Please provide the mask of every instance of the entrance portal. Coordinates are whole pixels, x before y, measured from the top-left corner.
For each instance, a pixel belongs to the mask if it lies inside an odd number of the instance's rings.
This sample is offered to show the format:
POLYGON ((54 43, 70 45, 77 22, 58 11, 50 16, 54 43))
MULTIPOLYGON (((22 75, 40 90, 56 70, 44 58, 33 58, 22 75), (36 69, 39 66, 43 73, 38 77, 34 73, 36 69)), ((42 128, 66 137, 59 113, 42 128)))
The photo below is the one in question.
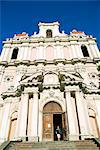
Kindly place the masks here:
MULTIPOLYGON (((62 133, 62 114, 53 114, 53 119, 54 133, 54 141, 58 140, 57 139, 57 136, 55 131, 56 131, 57 126, 59 126, 62 133)), ((63 139, 63 135, 61 133, 61 141, 63 139)))
MULTIPOLYGON (((55 132, 55 131, 58 125, 60 127, 63 132, 63 127, 64 129, 66 125, 65 124, 65 113, 63 113, 61 106, 57 103, 52 101, 52 102, 47 103, 44 107, 43 110, 43 141, 50 141, 57 140, 57 138, 55 132)), ((61 140, 63 140, 64 135, 62 133, 61 140)))

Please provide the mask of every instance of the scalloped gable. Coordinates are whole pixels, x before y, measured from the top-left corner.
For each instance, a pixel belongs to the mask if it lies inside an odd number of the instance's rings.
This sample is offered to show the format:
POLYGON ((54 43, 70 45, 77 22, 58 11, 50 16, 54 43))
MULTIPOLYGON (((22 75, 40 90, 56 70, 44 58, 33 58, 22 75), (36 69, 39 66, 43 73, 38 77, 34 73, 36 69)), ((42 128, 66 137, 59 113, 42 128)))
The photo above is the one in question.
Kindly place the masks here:
POLYGON ((37 72, 27 77, 26 78, 21 80, 20 83, 21 84, 27 83, 35 81, 36 82, 37 81, 37 77, 43 74, 41 72, 37 72))
POLYGON ((74 73, 61 72, 61 75, 62 73, 65 77, 65 81, 74 81, 83 82, 83 79, 79 73, 73 72, 74 73))
MULTIPOLYGON (((79 75, 79 74, 75 72, 71 73, 64 72, 60 72, 61 75, 62 73, 65 77, 65 81, 68 81, 66 80, 71 81, 75 81, 82 82, 83 81, 83 77, 82 79, 81 75, 79 75)), ((26 84, 30 82, 31 83, 37 83, 38 81, 37 82, 37 77, 42 76, 45 76, 45 72, 44 75, 41 73, 43 72, 37 72, 33 74, 34 75, 29 76, 26 78, 20 81, 20 84, 26 84)), ((52 74, 54 74, 53 71, 52 74)), ((50 74, 51 74, 51 73, 50 72, 50 74)))

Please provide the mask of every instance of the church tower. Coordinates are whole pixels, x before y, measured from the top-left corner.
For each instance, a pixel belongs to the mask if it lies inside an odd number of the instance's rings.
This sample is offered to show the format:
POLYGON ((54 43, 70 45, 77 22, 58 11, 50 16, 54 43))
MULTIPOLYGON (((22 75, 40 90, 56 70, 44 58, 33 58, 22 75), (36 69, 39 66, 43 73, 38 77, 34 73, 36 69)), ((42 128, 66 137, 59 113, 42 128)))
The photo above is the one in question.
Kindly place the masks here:
POLYGON ((57 126, 61 127, 62 132, 61 136, 61 140, 83 140, 87 138, 100 137, 100 82, 98 69, 97 69, 100 64, 100 53, 96 43, 96 39, 89 35, 87 35, 83 32, 74 30, 67 35, 64 31, 60 32, 59 29, 59 22, 47 23, 40 23, 38 24, 39 28, 39 33, 34 32, 34 34, 30 36, 24 32, 20 34, 16 34, 11 38, 7 38, 3 43, 3 48, 0 59, 0 143, 10 140, 37 141, 56 141, 57 139, 55 131, 57 126))

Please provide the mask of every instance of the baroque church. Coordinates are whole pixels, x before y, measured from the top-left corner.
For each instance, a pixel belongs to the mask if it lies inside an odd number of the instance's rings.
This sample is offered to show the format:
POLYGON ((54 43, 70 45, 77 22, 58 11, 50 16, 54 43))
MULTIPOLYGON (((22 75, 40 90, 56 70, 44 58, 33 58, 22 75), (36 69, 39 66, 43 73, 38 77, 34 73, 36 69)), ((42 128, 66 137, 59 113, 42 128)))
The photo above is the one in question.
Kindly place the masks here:
POLYGON ((40 23, 38 24, 39 28, 39 33, 34 32, 31 36, 24 32, 20 34, 16 34, 11 38, 7 38, 3 43, 3 47, 2 52, 0 58, 0 143, 7 141, 15 141, 19 140, 26 141, 40 141, 56 141, 57 139, 55 132, 56 127, 59 126, 62 131, 62 135, 61 140, 83 140, 88 138, 99 137, 100 135, 100 82, 98 69, 97 69, 100 64, 100 53, 96 43, 96 39, 90 35, 88 35, 81 31, 73 30, 68 35, 64 31, 60 32, 59 28, 60 24, 58 22, 48 23, 40 23))

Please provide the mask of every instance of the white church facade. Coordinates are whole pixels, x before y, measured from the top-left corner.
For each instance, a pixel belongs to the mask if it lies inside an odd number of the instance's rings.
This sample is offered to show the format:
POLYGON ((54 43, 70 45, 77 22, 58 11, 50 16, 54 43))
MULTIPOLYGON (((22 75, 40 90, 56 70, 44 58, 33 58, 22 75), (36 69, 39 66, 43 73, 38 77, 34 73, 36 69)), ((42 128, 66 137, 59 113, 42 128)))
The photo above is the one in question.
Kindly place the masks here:
POLYGON ((100 84, 99 73, 97 68, 100 64, 100 53, 96 43, 96 39, 91 36, 79 31, 74 30, 68 34, 59 31, 59 22, 54 22, 52 23, 39 23, 39 33, 34 32, 34 34, 30 36, 24 32, 20 34, 15 34, 13 38, 7 39, 3 43, 3 48, 0 59, 0 143, 9 140, 17 140, 21 139, 24 141, 53 141, 57 140, 55 133, 55 128, 59 125, 62 130, 62 135, 61 140, 83 140, 87 138, 100 137, 100 84))

